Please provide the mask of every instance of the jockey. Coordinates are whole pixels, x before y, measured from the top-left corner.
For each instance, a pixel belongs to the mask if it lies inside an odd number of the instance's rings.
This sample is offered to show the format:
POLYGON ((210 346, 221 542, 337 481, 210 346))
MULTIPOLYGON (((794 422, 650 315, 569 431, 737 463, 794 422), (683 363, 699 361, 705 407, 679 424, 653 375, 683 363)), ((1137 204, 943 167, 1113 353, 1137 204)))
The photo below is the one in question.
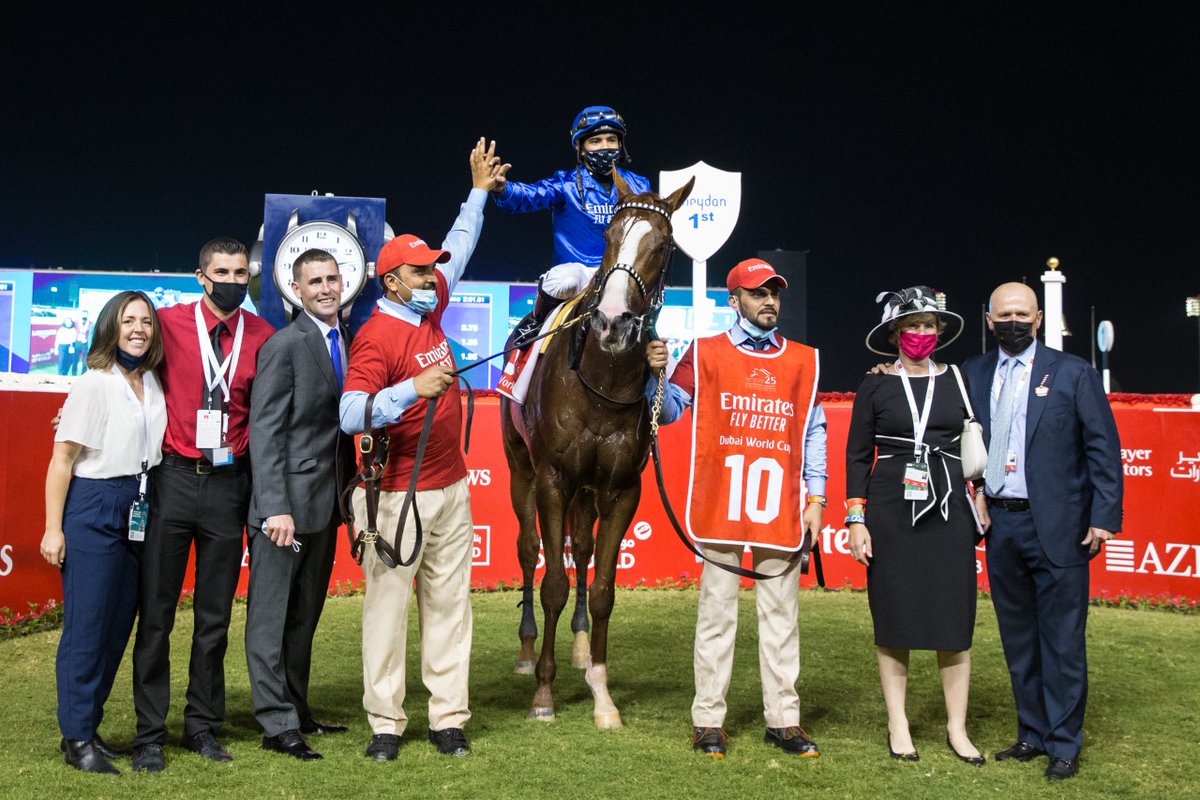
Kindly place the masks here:
POLYGON ((589 106, 576 114, 570 133, 577 164, 572 170, 559 170, 549 177, 533 183, 502 180, 492 194, 497 206, 514 214, 547 209, 552 209, 555 266, 539 278, 537 299, 534 310, 519 323, 514 333, 514 344, 535 335, 549 313, 563 300, 573 297, 587 286, 601 262, 605 247, 604 232, 617 206, 617 193, 612 176, 617 169, 632 191, 639 193, 651 190, 649 179, 622 168, 631 162, 625 145, 626 127, 621 116, 609 106, 589 106))

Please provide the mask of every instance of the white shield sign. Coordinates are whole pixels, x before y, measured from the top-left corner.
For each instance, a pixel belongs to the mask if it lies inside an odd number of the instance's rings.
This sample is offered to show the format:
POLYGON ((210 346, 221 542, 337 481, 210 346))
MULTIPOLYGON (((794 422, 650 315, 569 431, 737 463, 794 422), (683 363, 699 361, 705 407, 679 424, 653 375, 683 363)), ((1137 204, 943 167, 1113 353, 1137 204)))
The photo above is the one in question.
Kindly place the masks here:
POLYGON ((688 199, 672 216, 675 241, 682 250, 696 262, 706 262, 728 239, 736 224, 740 210, 741 174, 718 169, 700 161, 690 167, 673 171, 659 171, 659 195, 666 196, 684 185, 690 178, 695 177, 695 183, 688 199))

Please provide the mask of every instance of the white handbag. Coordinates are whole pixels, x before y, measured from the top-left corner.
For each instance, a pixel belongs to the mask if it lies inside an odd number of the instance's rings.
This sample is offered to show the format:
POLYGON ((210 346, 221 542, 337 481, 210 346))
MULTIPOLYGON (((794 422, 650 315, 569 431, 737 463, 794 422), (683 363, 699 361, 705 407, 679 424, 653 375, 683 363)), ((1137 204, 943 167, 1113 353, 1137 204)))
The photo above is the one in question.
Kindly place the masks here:
POLYGON ((968 415, 963 424, 960 441, 960 455, 964 477, 968 481, 978 480, 983 477, 988 461, 988 454, 984 442, 981 422, 976 419, 957 365, 949 365, 955 375, 968 415))

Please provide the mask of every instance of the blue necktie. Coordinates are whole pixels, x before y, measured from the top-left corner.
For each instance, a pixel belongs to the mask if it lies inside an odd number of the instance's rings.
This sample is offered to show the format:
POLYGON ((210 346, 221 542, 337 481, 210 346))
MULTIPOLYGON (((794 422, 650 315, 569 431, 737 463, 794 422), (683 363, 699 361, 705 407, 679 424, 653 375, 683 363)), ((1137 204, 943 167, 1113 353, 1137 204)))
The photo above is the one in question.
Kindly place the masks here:
POLYGON ((1014 409, 1016 381, 1014 377, 1015 369, 1019 362, 1017 358, 1010 358, 1007 363, 1001 394, 996 407, 996 413, 991 426, 991 438, 985 475, 986 488, 989 494, 998 495, 1003 488, 1011 427, 1014 409))
POLYGON ((326 337, 330 340, 331 346, 331 355, 333 370, 335 374, 336 383, 339 393, 342 391, 343 383, 343 374, 342 359, 340 351, 338 332, 336 328, 329 331, 326 337))

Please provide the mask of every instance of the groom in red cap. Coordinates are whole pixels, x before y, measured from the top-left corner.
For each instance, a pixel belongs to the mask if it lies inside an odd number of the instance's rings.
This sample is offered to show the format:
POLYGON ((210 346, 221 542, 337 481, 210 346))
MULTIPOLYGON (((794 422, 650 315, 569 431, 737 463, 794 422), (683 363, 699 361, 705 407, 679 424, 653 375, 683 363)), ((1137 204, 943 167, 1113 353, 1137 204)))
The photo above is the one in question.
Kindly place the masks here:
MULTIPOLYGON (((405 652, 409 600, 414 580, 421 621, 421 673, 429 694, 429 739, 442 754, 464 756, 470 751, 463 728, 470 715, 468 707, 468 673, 473 621, 469 595, 473 529, 465 465, 460 445, 461 405, 453 355, 440 321, 478 241, 486 199, 508 169, 481 138, 470 155, 473 189, 439 250, 411 234, 395 237, 382 248, 375 267, 385 293, 353 341, 340 407, 341 428, 348 434, 363 432, 368 398, 372 395, 370 429, 387 426, 391 450, 380 483, 376 525, 380 538, 396 549, 398 559, 412 564, 389 566, 372 544, 365 545, 362 564, 366 580, 363 623, 364 705, 373 734, 365 754, 377 760, 394 760, 408 721, 403 706, 406 691, 405 652), (416 486, 415 509, 410 510, 402 535, 396 536, 401 508, 412 474, 417 443, 429 401, 440 396, 416 486), (417 513, 424 533, 424 548, 412 559, 417 513)), ((367 491, 359 487, 351 497, 355 520, 367 520, 367 491)))
MULTIPOLYGON (((744 548, 750 549, 754 571, 775 576, 786 571, 806 532, 815 540, 822 526, 826 473, 826 422, 816 398, 818 351, 781 337, 776 329, 785 280, 768 262, 755 258, 737 263, 726 276, 730 307, 737 311, 737 322, 725 334, 694 340, 666 382, 659 423, 675 422, 689 405, 693 413, 693 462, 689 482, 686 522, 690 536, 702 547, 706 558, 701 577, 694 651, 693 749, 710 756, 725 757, 728 739, 725 724, 737 626, 739 576, 722 568, 740 566, 744 548)), ((819 757, 819 748, 800 725, 798 615, 798 576, 793 572, 755 585, 766 743, 800 757, 819 757)), ((657 375, 669 363, 665 342, 653 341, 646 352, 649 365, 657 375)), ((652 378, 647 388, 648 401, 653 398, 659 382, 652 378)))

